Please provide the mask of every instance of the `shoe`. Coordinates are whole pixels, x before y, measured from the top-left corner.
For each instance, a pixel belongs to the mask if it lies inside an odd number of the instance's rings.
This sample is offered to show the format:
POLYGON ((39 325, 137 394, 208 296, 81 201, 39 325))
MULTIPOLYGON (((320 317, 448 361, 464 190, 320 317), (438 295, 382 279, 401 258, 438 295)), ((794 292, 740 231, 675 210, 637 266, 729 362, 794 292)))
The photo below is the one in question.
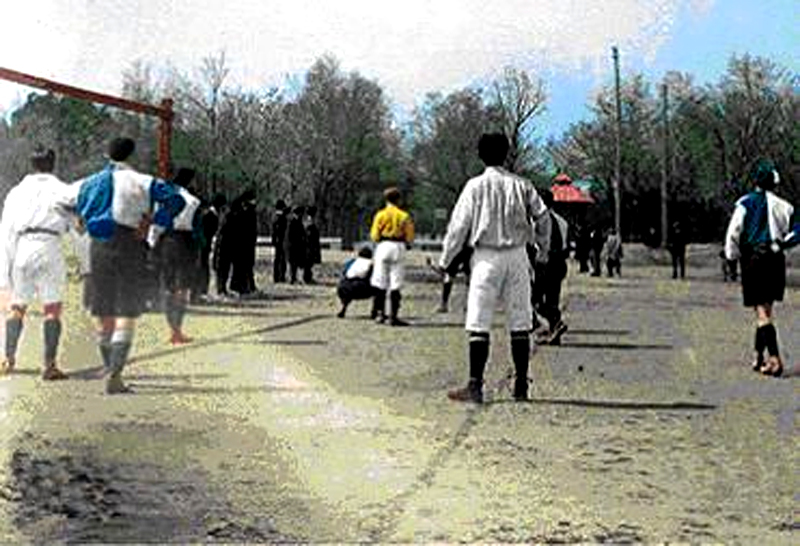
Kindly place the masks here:
POLYGON ((390 325, 393 326, 398 327, 402 327, 409 326, 409 323, 398 318, 395 317, 390 319, 390 325))
POLYGON ((556 325, 555 328, 551 330, 545 344, 555 346, 560 345, 561 341, 561 336, 568 330, 568 326, 563 321, 559 321, 556 325))
POLYGON ((51 365, 46 367, 43 372, 41 378, 46 381, 51 381, 64 380, 68 379, 68 375, 58 369, 55 365, 51 365))
POLYGON ((14 372, 15 368, 15 361, 10 359, 5 359, 0 366, 0 375, 8 375, 14 372))
POLYGON ((520 380, 516 380, 514 386, 513 397, 515 401, 529 401, 528 392, 528 382, 527 378, 520 380))
POLYGON ((374 318, 375 323, 378 324, 384 324, 386 321, 386 316, 382 314, 377 314, 374 318))
POLYGON ((766 365, 761 368, 761 373, 768 376, 775 377, 781 377, 783 373, 783 365, 780 357, 776 356, 770 356, 768 360, 766 365))
POLYGON ((762 356, 758 356, 754 361, 752 365, 752 370, 756 372, 762 372, 762 371, 766 365, 765 361, 764 361, 762 356))
POLYGON ((462 388, 449 391, 447 395, 450 400, 460 402, 470 402, 479 404, 483 403, 483 399, 482 386, 477 381, 471 380, 470 381, 467 386, 462 388))
POLYGON ((437 307, 436 312, 439 313, 447 313, 450 311, 449 310, 448 306, 444 304, 441 304, 437 307))
POLYGON ((119 375, 115 375, 111 374, 108 378, 106 382, 105 390, 106 394, 112 395, 115 394, 129 394, 135 392, 131 388, 123 383, 121 378, 119 375))
POLYGON ((335 315, 339 318, 345 318, 345 312, 346 311, 342 310, 335 315))
POLYGON ((187 336, 181 332, 177 332, 172 334, 170 341, 171 345, 178 345, 190 343, 193 341, 193 338, 187 336))

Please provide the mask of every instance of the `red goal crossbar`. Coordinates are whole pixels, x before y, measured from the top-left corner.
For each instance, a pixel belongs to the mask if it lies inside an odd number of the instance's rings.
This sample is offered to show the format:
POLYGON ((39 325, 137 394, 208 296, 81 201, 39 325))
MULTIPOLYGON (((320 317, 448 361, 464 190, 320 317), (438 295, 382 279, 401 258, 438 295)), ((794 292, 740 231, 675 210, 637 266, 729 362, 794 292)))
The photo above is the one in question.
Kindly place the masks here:
POLYGON ((170 144, 172 133, 172 121, 174 116, 172 99, 166 98, 162 100, 160 106, 156 106, 83 89, 38 77, 12 70, 0 67, 0 79, 11 81, 23 85, 42 89, 95 103, 104 104, 135 112, 158 117, 160 121, 158 133, 158 175, 163 178, 167 178, 170 174, 170 144))

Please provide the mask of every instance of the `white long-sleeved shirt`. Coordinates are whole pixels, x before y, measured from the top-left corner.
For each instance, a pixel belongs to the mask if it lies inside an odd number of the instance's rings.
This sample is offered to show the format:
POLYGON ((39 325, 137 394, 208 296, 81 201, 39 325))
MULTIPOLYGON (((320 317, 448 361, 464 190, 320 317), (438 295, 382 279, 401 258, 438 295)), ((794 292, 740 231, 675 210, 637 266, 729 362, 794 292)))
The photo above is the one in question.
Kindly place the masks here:
POLYGON ((25 234, 26 230, 46 230, 60 236, 69 229, 70 217, 59 208, 58 204, 68 192, 69 186, 50 173, 36 173, 25 176, 19 184, 11 189, 5 199, 0 227, 0 287, 10 287, 10 275, 19 238, 25 234))
POLYGON ((791 234, 794 209, 792 205, 772 192, 759 189, 744 196, 738 200, 728 226, 725 238, 725 255, 728 260, 740 259, 744 245, 771 244, 787 240, 791 234), (766 213, 767 224, 763 225, 756 220, 758 216, 766 213), (766 202, 766 211, 762 210, 766 202), (766 199, 761 198, 765 194, 766 199))
POLYGON ((500 167, 487 167, 483 174, 469 180, 462 191, 453 210, 443 244, 443 250, 439 262, 440 267, 447 267, 465 245, 475 248, 495 248, 499 249, 518 247, 534 243, 537 248, 537 261, 546 262, 549 250, 551 221, 544 203, 530 182, 500 167))

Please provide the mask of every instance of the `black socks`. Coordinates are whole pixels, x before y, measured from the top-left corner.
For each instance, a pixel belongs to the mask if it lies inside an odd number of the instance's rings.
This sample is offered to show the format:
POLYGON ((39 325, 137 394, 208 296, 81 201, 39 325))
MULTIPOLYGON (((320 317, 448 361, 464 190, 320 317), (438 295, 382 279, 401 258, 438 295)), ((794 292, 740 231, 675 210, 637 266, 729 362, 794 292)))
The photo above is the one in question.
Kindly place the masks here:
POLYGON ((11 360, 15 358, 17 350, 19 339, 21 335, 23 327, 23 320, 17 316, 6 320, 6 340, 5 353, 7 358, 11 360))
POLYGON ((490 339, 488 333, 476 332, 469 332, 469 352, 470 374, 470 379, 482 384, 485 367, 489 356, 490 339))
POLYGON ((46 319, 43 324, 44 344, 44 357, 46 365, 52 365, 55 363, 60 337, 62 330, 62 324, 60 319, 46 319))

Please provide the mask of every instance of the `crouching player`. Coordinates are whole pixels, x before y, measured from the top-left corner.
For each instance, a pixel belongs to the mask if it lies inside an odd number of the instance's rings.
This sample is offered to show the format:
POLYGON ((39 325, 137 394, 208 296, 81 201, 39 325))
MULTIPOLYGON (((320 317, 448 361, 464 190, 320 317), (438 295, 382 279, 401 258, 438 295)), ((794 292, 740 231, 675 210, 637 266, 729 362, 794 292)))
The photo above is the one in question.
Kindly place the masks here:
POLYGON ((337 293, 342 305, 341 310, 337 313, 337 317, 344 319, 348 305, 353 301, 356 300, 373 299, 374 295, 374 290, 370 281, 373 267, 372 260, 373 254, 371 248, 365 246, 359 252, 357 257, 349 260, 346 263, 338 286, 337 293))

